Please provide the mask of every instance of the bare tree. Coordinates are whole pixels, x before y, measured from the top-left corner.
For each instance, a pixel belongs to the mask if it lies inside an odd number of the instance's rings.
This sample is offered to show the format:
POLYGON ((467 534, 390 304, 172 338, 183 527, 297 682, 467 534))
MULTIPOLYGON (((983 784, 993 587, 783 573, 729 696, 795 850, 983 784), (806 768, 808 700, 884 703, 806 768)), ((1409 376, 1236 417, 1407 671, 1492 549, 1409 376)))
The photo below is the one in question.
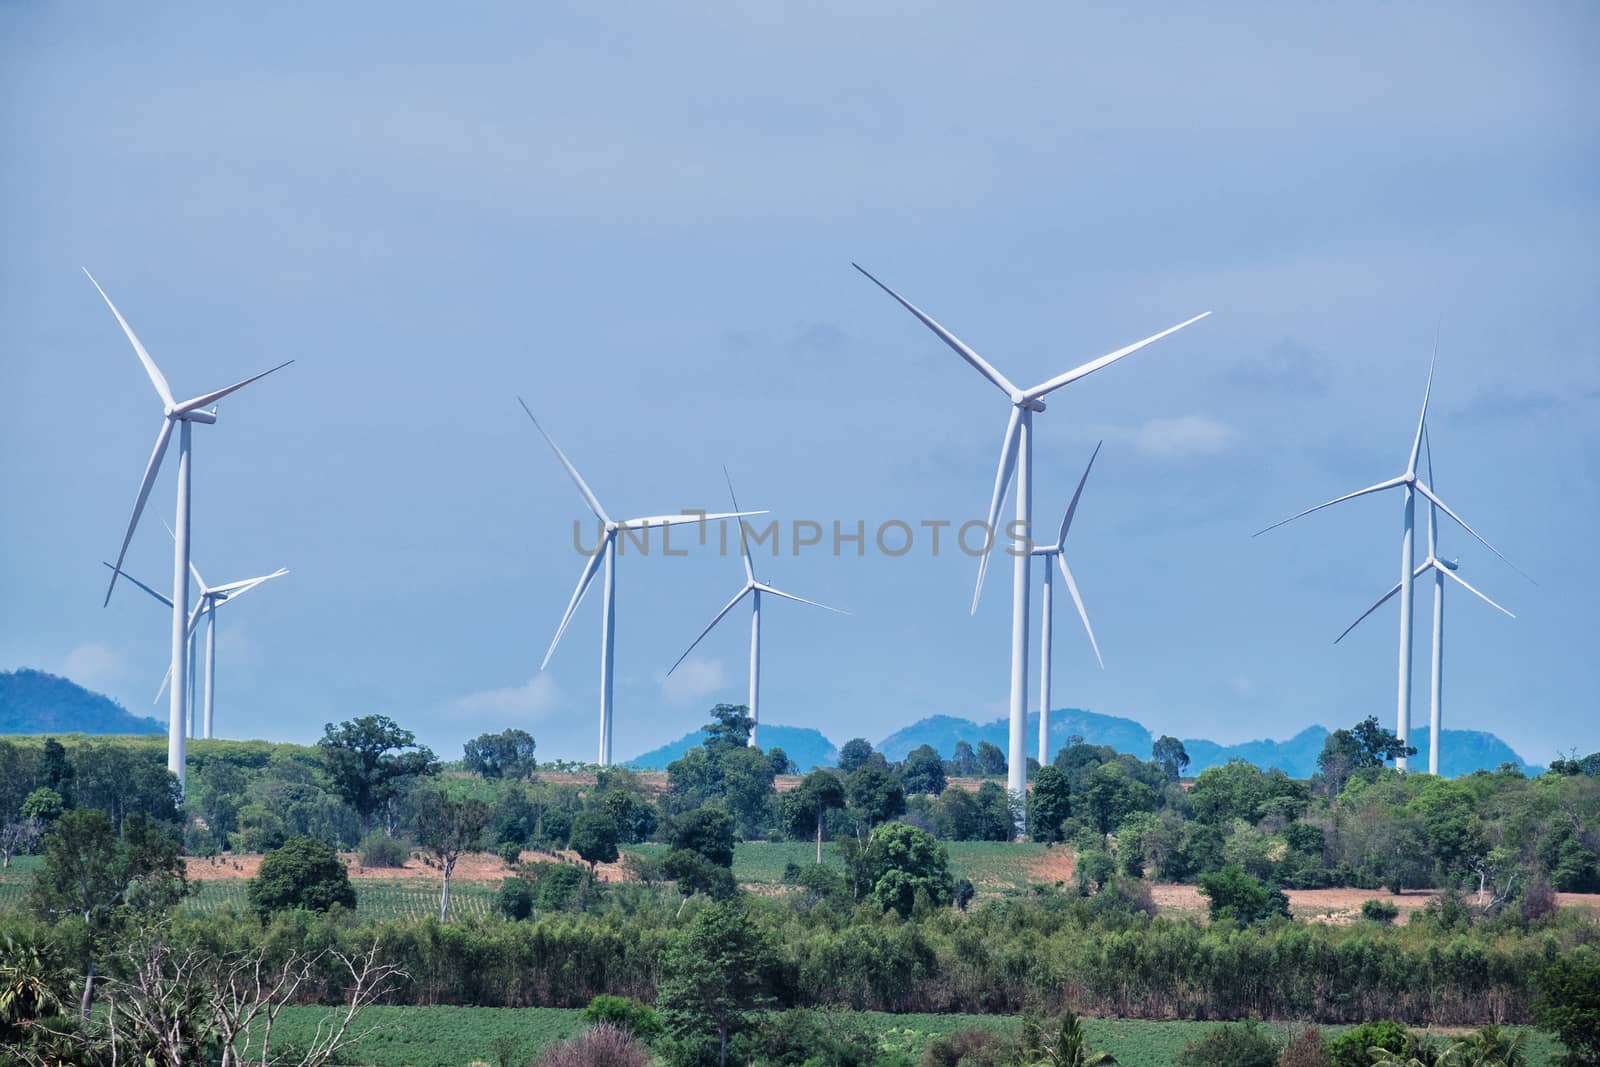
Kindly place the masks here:
POLYGON ((9 868, 12 857, 19 852, 25 854, 32 851, 42 836, 44 829, 43 821, 35 817, 24 817, 0 825, 0 869, 9 868))

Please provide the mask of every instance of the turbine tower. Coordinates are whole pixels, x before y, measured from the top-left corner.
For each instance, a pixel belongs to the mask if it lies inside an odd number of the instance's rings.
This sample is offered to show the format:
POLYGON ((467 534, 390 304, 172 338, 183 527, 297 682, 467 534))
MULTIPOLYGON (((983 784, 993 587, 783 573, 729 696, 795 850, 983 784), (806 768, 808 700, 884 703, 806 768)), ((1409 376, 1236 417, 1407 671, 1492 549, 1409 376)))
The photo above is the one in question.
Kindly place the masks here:
POLYGON ((1065 560, 1064 547, 1066 538, 1090 471, 1101 447, 1102 442, 1097 445, 1069 503, 1055 545, 1035 547, 1031 554, 1045 558, 1041 613, 1040 711, 1038 745, 1038 760, 1041 767, 1049 765, 1048 744, 1048 720, 1051 707, 1051 665, 1053 642, 1053 577, 1048 558, 1054 557, 1082 621, 1098 662, 1103 670, 1103 660, 1075 580, 1065 560))
MULTIPOLYGON (((1443 623, 1445 583, 1447 577, 1508 617, 1515 619, 1514 614, 1462 579, 1456 572, 1459 566, 1459 560, 1443 560, 1437 554, 1437 507, 1430 500, 1428 522, 1428 556, 1413 572, 1413 581, 1431 570, 1434 575, 1434 584, 1429 733, 1429 774, 1439 775, 1442 720, 1443 623)), ((1335 641, 1336 645, 1365 619, 1402 590, 1398 583, 1353 622, 1335 641)), ((1424 434, 1429 483, 1434 480, 1431 458, 1431 445, 1424 434)))
MULTIPOLYGON (((1085 363, 1028 389, 1019 388, 941 324, 855 263, 856 269, 894 298, 1007 397, 1011 405, 988 515, 988 530, 993 533, 1014 472, 1017 484, 1015 519, 1023 538, 1031 537, 1033 414, 1045 410, 1044 396, 1210 315, 1209 310, 1145 339, 1085 363)), ((1028 619, 1030 584, 1030 553, 1018 551, 1013 558, 1013 591, 1009 714, 1008 791, 1020 800, 1026 791, 1026 679, 1029 642, 1028 619)), ((981 557, 971 609, 975 613, 988 561, 987 551, 981 557)))
MULTIPOLYGON (((635 531, 643 531, 644 538, 648 538, 650 528, 760 514, 766 511, 708 514, 696 512, 615 521, 610 518, 574 466, 534 416, 525 401, 518 397, 518 401, 576 486, 590 509, 603 525, 604 531, 601 543, 589 558, 581 573, 575 590, 540 666, 544 671, 600 566, 604 565, 603 603, 601 625, 601 663, 598 762, 602 767, 611 764, 614 663, 615 575, 619 535, 626 530, 631 538, 635 531)), ((637 544, 648 544, 635 538, 637 544)))
MULTIPOLYGON (((216 587, 208 587, 197 568, 191 562, 191 575, 199 591, 194 609, 190 613, 187 628, 190 646, 189 655, 191 661, 189 702, 193 701, 193 646, 201 618, 206 621, 205 662, 203 678, 203 714, 201 732, 196 732, 191 708, 189 737, 213 738, 215 680, 215 613, 218 606, 234 600, 265 582, 288 573, 286 567, 262 576, 223 584, 216 587)), ((122 576, 170 609, 172 600, 123 570, 122 576)), ((171 680, 170 666, 156 695, 157 701, 171 680)), ((108 561, 105 566, 115 569, 108 561)))
MULTIPOLYGON (((176 512, 174 526, 174 566, 171 639, 171 677, 181 679, 188 675, 188 645, 187 618, 189 595, 191 448, 191 425, 195 423, 213 424, 216 420, 215 402, 293 362, 289 360, 234 384, 181 402, 176 401, 162 372, 98 282, 85 270, 133 347, 163 405, 163 417, 111 575, 103 606, 108 604, 127 551, 176 426, 179 436, 176 512)), ((167 766, 178 782, 181 794, 185 785, 185 732, 187 716, 187 687, 177 683, 171 687, 167 766)))
MULTIPOLYGON (((669 677, 716 625, 746 596, 751 597, 751 635, 748 707, 753 722, 748 741, 749 746, 756 747, 759 722, 759 690, 761 635, 761 606, 763 594, 814 606, 840 614, 850 613, 823 604, 790 594, 759 581, 754 574, 752 558, 748 550, 742 519, 739 523, 741 555, 746 577, 745 583, 730 601, 712 619, 668 671, 669 677)), ((738 505, 730 477, 724 468, 733 507, 738 514, 738 505)))
MULTIPOLYGON (((1422 445, 1436 358, 1436 352, 1430 368, 1421 411, 1404 471, 1397 476, 1315 506, 1271 525, 1252 536, 1257 536, 1317 511, 1355 498, 1396 488, 1403 489, 1403 507, 1400 576, 1397 591, 1400 595, 1400 627, 1397 700, 1397 736, 1402 743, 1408 743, 1410 728, 1412 645, 1413 576, 1417 569, 1414 558, 1415 496, 1420 494, 1508 565, 1516 569, 1499 550, 1489 543, 1442 501, 1418 475, 1417 467, 1422 445)), ((1401 755, 1396 762, 1398 769, 1408 770, 1409 758, 1401 755)))

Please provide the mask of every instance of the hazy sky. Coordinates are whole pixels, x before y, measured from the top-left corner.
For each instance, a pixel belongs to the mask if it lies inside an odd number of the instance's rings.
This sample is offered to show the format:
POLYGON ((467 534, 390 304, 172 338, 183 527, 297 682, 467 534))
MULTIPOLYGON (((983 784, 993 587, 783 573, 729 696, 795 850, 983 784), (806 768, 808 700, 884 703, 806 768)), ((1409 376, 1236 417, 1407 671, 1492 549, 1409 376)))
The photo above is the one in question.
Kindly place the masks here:
MULTIPOLYGON (((1058 613, 1055 703, 1137 718, 1155 731, 1236 741, 1394 713, 1396 613, 1386 609, 1336 648, 1331 639, 1397 578, 1400 498, 1370 497, 1251 540, 1268 522, 1403 469, 1436 328, 1442 322, 1432 424, 1439 493, 1539 583, 1531 585, 1448 525, 1442 546, 1516 621, 1455 595, 1448 613, 1446 726, 1496 730, 1531 761, 1600 748, 1594 535, 1600 512, 1600 222, 1594 5, 857 5, 262 5, 253 9, 16 1, 0 6, 0 196, 9 207, 0 261, 0 664, 62 671, 146 714, 167 658, 168 618, 131 586, 101 609, 104 586, 161 413, 154 391, 79 267, 94 270, 183 397, 222 386, 290 356, 296 365, 225 401, 217 425, 195 427, 194 559, 212 582, 288 567, 293 573, 221 612, 217 718, 222 735, 311 740, 327 720, 382 711, 453 757, 465 736, 516 724, 536 734, 542 756, 594 756, 600 599, 593 589, 545 674, 537 668, 583 563, 571 539, 584 505, 513 400, 522 393, 616 517, 725 506, 724 463, 747 506, 824 525, 823 546, 757 560, 763 579, 853 612, 845 618, 782 602, 766 612, 763 719, 875 739, 924 714, 1003 715, 1007 696, 1009 567, 997 565, 975 620, 967 615, 975 562, 921 537, 905 557, 832 555, 831 526, 981 517, 1008 406, 980 377, 849 265, 857 260, 939 317, 1012 378, 1030 384, 1208 308, 1213 317, 1053 396, 1038 425, 1036 514, 1053 526, 1096 440, 1106 440, 1068 546, 1107 664, 1100 672, 1064 598, 1058 613)), ((664 672, 743 578, 713 542, 683 558, 625 556, 618 581, 616 753, 625 758, 699 724, 713 701, 743 699, 748 628, 742 609, 669 680, 664 672)), ((133 574, 170 588, 174 450, 128 558, 133 574)), ((1426 717, 1427 602, 1419 592, 1416 715, 1426 717)))

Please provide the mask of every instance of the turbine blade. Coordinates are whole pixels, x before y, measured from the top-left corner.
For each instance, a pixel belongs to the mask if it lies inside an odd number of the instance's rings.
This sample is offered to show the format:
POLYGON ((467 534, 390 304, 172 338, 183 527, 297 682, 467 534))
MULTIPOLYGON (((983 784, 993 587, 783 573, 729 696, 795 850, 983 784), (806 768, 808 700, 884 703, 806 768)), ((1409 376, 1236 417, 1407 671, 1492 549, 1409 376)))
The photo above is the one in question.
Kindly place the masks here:
POLYGON ((975 369, 1009 397, 1019 391, 1006 377, 947 329, 921 309, 907 300, 858 264, 851 263, 857 270, 877 285, 921 321, 951 348, 975 369))
POLYGON ((1100 667, 1104 668, 1103 660, 1075 580, 1065 560, 1064 554, 1057 553, 1056 559, 1067 586, 1068 590, 1083 623, 1100 667))
POLYGON ((1427 413, 1436 363, 1437 353, 1437 332, 1436 334, 1434 352, 1430 362, 1429 372, 1417 428, 1409 455, 1407 471, 1415 475, 1423 438, 1427 413))
POLYGON ((1358 497, 1396 487, 1405 484, 1406 478, 1400 476, 1344 495, 1298 513, 1256 532, 1253 536, 1257 536, 1317 511, 1358 497))
POLYGON ((227 387, 194 398, 176 406, 174 414, 182 414, 202 408, 231 394, 293 363, 291 359, 227 387))
POLYGON ((236 596, 243 591, 280 576, 289 573, 288 568, 281 568, 271 573, 256 577, 223 584, 223 585, 207 590, 211 594, 232 593, 236 596))
MULTIPOLYGON (((994 533, 1014 470, 1022 409, 1013 404, 1002 448, 988 518, 988 530, 994 533)), ((990 554, 998 537, 991 537, 990 550, 981 555, 970 613, 975 614, 984 581, 990 554)))
POLYGON ((1142 340, 1085 363, 1026 391, 1025 396, 1030 399, 1036 399, 1115 362, 1210 315, 1211 311, 1207 311, 1142 340))
MULTIPOLYGON (((1388 592, 1381 597, 1337 637, 1334 643, 1339 643, 1358 625, 1401 591, 1402 583, 1397 582, 1388 592)), ((1414 572, 1413 579, 1419 574, 1427 568, 1423 567, 1414 572)))
POLYGON ((606 550, 607 542, 616 535, 609 534, 602 541, 583 569, 572 597, 540 667, 541 672, 547 666, 561 638, 571 621, 587 590, 599 568, 606 550))
MULTIPOLYGON (((173 606, 169 597, 157 591, 126 572, 120 572, 121 576, 125 578, 169 608, 173 606)), ((111 563, 102 561, 104 566, 116 572, 117 568, 111 563)))
POLYGON ((1439 571, 1508 617, 1515 619, 1516 615, 1496 602, 1467 582, 1454 572, 1441 567, 1439 571))
POLYGON ((666 673, 670 676, 692 651, 731 610, 748 594, 754 591, 758 587, 753 583, 747 583, 713 618, 666 673))
POLYGON ((1533 579, 1514 564, 1463 520, 1436 495, 1425 483, 1419 481, 1415 483, 1417 491, 1423 495, 1460 526, 1520 575, 1536 585, 1533 579))
POLYGON ((113 302, 85 267, 84 272, 104 300, 134 348, 147 374, 166 408, 170 409, 175 403, 169 384, 162 373, 113 302))
POLYGON ((767 509, 750 511, 727 513, 708 513, 704 515, 697 513, 682 513, 667 515, 649 516, 624 520, 618 524, 619 528, 643 529, 647 526, 656 527, 689 523, 708 522, 764 514, 768 514, 767 509))
POLYGON ((1064 547, 1064 543, 1089 474, 1103 442, 1102 440, 1097 445, 1072 497, 1063 519, 1056 544, 1056 549, 1059 553, 1064 547))
POLYGON ((832 607, 828 605, 791 594, 765 584, 757 582, 753 587, 762 592, 793 601, 821 608, 838 614, 847 615, 852 614, 845 610, 832 607))
POLYGON ((108 604, 128 548, 140 517, 148 499, 171 436, 173 419, 164 418, 140 485, 133 511, 114 565, 111 579, 102 606, 108 604))
POLYGON ((545 439, 579 490, 585 501, 598 518, 607 523, 611 522, 595 495, 582 478, 575 467, 534 416, 525 401, 518 395, 517 399, 538 431, 545 439))
POLYGON ((153 704, 159 703, 169 683, 171 676, 171 667, 170 662, 164 673, 156 694, 152 701, 153 704))
MULTIPOLYGON (((1428 552, 1430 557, 1437 558, 1437 506, 1430 501, 1428 516, 1428 552)), ((1428 475, 1427 481, 1430 486, 1434 483, 1434 476, 1431 455, 1431 436, 1424 430, 1424 443, 1426 450, 1426 459, 1428 475)))
MULTIPOLYGON (((753 563, 748 549, 745 528, 741 519, 739 526, 740 551, 748 582, 754 583, 756 579, 753 570, 753 563)), ((727 467, 724 465, 724 472, 730 494, 730 499, 733 506, 738 513, 738 503, 727 467)))

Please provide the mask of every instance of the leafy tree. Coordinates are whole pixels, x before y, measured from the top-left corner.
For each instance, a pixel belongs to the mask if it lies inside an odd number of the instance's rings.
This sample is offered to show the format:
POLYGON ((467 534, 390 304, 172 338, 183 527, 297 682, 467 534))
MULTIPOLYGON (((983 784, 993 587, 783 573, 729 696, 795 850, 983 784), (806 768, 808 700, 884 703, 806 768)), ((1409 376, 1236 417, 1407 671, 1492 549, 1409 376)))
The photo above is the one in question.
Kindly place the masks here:
POLYGON ((103 939, 128 914, 139 911, 158 912, 170 907, 188 891, 183 864, 178 858, 177 845, 141 814, 129 815, 118 835, 106 813, 97 809, 75 809, 62 814, 46 839, 43 862, 30 890, 30 905, 39 916, 54 921, 81 920, 84 937, 84 987, 80 1005, 81 1016, 87 1021, 95 992, 97 952, 103 939))
POLYGON ((1007 841, 1011 840, 1017 820, 1011 797, 1003 787, 994 782, 982 782, 975 795, 979 816, 979 820, 974 840, 1007 841))
POLYGON ((327 911, 336 904, 348 909, 356 907, 356 897, 344 862, 332 846, 310 837, 295 836, 263 857, 256 876, 247 883, 247 900, 264 922, 274 912, 297 908, 313 911, 327 911))
POLYGON ((846 791, 849 803, 869 829, 886 820, 896 817, 905 811, 905 795, 899 780, 885 767, 875 762, 868 762, 858 767, 846 780, 846 791))
POLYGON ((1106 763, 1094 768, 1079 795, 1078 807, 1102 835, 1112 833, 1126 817, 1136 812, 1152 811, 1157 807, 1158 799, 1153 789, 1143 782, 1132 779, 1120 763, 1106 763))
POLYGON ((1066 775, 1054 765, 1040 768, 1035 776, 1028 822, 1031 835, 1034 841, 1051 842, 1064 840, 1062 825, 1071 816, 1070 788, 1066 775))
POLYGON ((584 1021, 589 1024, 607 1024, 630 1033, 641 1041, 653 1041, 662 1034, 663 1028, 660 1017, 655 1009, 633 998, 602 994, 593 998, 583 1011, 584 1021))
POLYGON ((703 727, 707 736, 702 746, 714 756, 723 752, 748 747, 749 737, 756 723, 745 705, 716 704, 711 711, 712 722, 703 727))
POLYGON ((1024 1021, 1023 1042, 1027 1055, 1023 1063, 1030 1067, 1101 1067, 1119 1062, 1110 1054, 1091 1050, 1081 1021, 1075 1013, 1068 1011, 1063 1014, 1052 1028, 1046 1029, 1030 1018, 1024 1021))
POLYGON ((901 780, 906 793, 938 795, 944 791, 946 782, 943 760, 931 745, 924 744, 908 754, 901 768, 901 780))
POLYGON ((1417 748, 1400 743, 1396 734, 1382 728, 1375 716, 1369 716, 1350 730, 1338 729, 1328 736, 1317 761, 1331 794, 1341 793, 1349 780, 1357 771, 1378 767, 1403 755, 1408 757, 1416 754, 1417 748))
POLYGON ((673 822, 670 844, 673 849, 695 852, 708 862, 721 867, 731 868, 734 852, 734 833, 732 820, 726 812, 716 807, 704 807, 680 816, 673 822))
POLYGON ((617 825, 610 815, 602 811, 583 811, 573 819, 567 845, 594 869, 599 862, 615 862, 619 857, 617 825))
MULTIPOLYGON (((375 814, 381 811, 390 812, 392 802, 413 779, 438 773, 438 762, 426 746, 416 745, 414 733, 400 727, 385 715, 370 715, 341 723, 325 725, 325 735, 318 743, 325 769, 338 793, 359 815, 363 834, 371 830, 375 814)), ((394 828, 391 821, 387 828, 392 835, 394 828)))
POLYGON ((439 921, 444 922, 447 916, 451 880, 455 864, 463 852, 475 850, 480 847, 482 836, 489 823, 491 811, 486 802, 478 798, 451 796, 446 790, 436 787, 421 787, 413 793, 413 818, 419 844, 433 855, 440 867, 442 880, 439 921))
POLYGON ((822 846, 825 816, 828 811, 842 809, 846 804, 845 788, 838 776, 823 769, 817 769, 806 776, 797 787, 785 797, 784 809, 786 826, 791 836, 797 838, 811 836, 814 827, 817 864, 822 863, 822 846))
POLYGON ((521 729, 508 729, 497 734, 485 733, 465 743, 463 766, 469 772, 496 779, 505 778, 519 780, 531 777, 536 768, 534 737, 521 729))
POLYGON ((1233 922, 1241 927, 1264 921, 1275 916, 1287 918, 1289 914, 1287 898, 1283 892, 1251 876, 1238 866, 1230 864, 1219 871, 1209 872, 1200 876, 1198 883, 1200 893, 1208 898, 1208 909, 1212 921, 1233 922))
POLYGON ((863 738, 852 738, 841 749, 837 768, 847 775, 852 773, 867 763, 874 753, 872 745, 863 738))
POLYGON ((532 884, 526 879, 517 877, 503 879, 496 896, 496 908, 505 918, 515 921, 526 920, 532 916, 534 905, 534 890, 532 884))
POLYGON ((979 774, 990 777, 1005 775, 1007 771, 1007 761, 1004 753, 995 745, 987 741, 980 741, 977 747, 976 754, 979 774))
POLYGON ((710 861, 698 851, 684 848, 673 848, 663 858, 660 865, 663 876, 675 882, 680 893, 686 898, 700 892, 718 901, 729 900, 738 895, 737 885, 730 868, 710 861))
POLYGON ((794 762, 781 747, 775 746, 767 751, 767 758, 774 775, 786 775, 797 773, 798 769, 794 762))
POLYGON ((1174 782, 1180 779, 1183 771, 1191 762, 1182 741, 1169 735, 1164 735, 1154 742, 1152 749, 1152 758, 1161 768, 1167 779, 1174 782))
POLYGON ((970 743, 965 740, 956 741, 950 763, 952 772, 959 776, 971 776, 978 773, 978 761, 973 748, 970 743))
POLYGON ((1567 1049, 1565 1062, 1571 1067, 1600 1064, 1600 951, 1586 946, 1572 951, 1540 970, 1534 978, 1534 1016, 1540 1028, 1554 1033, 1567 1049))
POLYGON ((30 792, 20 805, 20 814, 24 820, 34 820, 46 826, 54 823, 64 812, 65 804, 60 794, 48 787, 40 787, 30 792))
POLYGON ((1377 1050, 1396 1053, 1404 1052, 1412 1042, 1412 1036, 1404 1025, 1389 1020, 1359 1024, 1345 1031, 1328 1042, 1329 1059, 1333 1067, 1369 1067, 1377 1050))
POLYGON ((1448 1054, 1452 1062, 1474 1067, 1526 1067, 1528 1060, 1528 1034, 1515 1033, 1497 1024, 1485 1024, 1452 1043, 1448 1054))
POLYGON ((51 789, 64 797, 71 797, 75 769, 67 754, 65 747, 54 738, 47 738, 44 743, 40 771, 40 780, 43 787, 51 789))
POLYGON ((658 822, 655 808, 646 800, 622 790, 612 790, 603 794, 601 806, 613 819, 618 828, 619 842, 629 844, 647 840, 655 831, 658 822))
POLYGON ((729 810, 746 836, 755 836, 770 819, 770 806, 774 793, 774 775, 771 763, 759 750, 747 746, 721 752, 715 758, 720 765, 723 785, 722 794, 729 810))
POLYGON ((680 1044, 691 1050, 712 1047, 719 1067, 726 1066, 729 1038, 753 1027, 760 1013, 776 1003, 770 991, 778 964, 778 948, 738 904, 712 903, 698 911, 688 926, 663 953, 657 1004, 664 1027, 680 1044))
POLYGON ((885 909, 893 908, 904 917, 910 917, 918 893, 924 893, 933 906, 945 906, 953 899, 954 884, 945 847, 924 830, 904 823, 892 822, 883 825, 874 833, 866 851, 866 860, 873 879, 872 897, 885 909))
POLYGON ((1278 1043, 1253 1022, 1239 1024, 1225 1024, 1209 1029, 1199 1040, 1189 1043, 1180 1053, 1177 1060, 1179 1067, 1276 1067, 1280 1050, 1278 1043))
POLYGON ((1379 899, 1370 899, 1363 902, 1361 906, 1361 913, 1363 918, 1385 925, 1392 924, 1398 916, 1398 907, 1390 901, 1379 899))

